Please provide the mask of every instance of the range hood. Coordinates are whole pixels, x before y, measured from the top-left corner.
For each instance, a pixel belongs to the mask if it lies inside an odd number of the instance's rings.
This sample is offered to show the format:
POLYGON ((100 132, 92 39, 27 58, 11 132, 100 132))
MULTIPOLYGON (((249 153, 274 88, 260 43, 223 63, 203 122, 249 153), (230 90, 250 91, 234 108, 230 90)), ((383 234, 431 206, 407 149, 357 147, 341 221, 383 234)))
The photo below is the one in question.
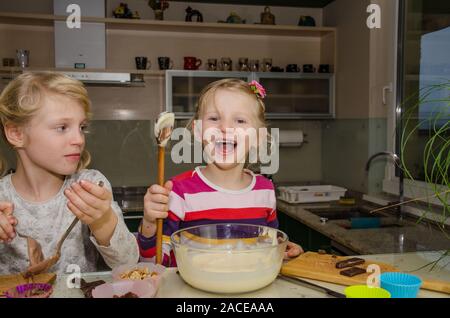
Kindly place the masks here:
POLYGON ((62 71, 65 75, 78 80, 86 84, 95 85, 107 85, 130 86, 134 84, 131 80, 131 73, 122 73, 100 72, 79 72, 81 71, 74 72, 66 71, 62 71))

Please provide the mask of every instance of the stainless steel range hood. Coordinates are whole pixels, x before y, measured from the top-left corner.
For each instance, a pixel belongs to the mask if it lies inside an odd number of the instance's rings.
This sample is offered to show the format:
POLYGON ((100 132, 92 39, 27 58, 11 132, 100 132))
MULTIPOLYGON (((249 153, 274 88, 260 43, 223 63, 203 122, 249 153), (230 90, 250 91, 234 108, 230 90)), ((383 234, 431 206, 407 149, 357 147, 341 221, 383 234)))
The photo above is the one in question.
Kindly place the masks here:
POLYGON ((60 72, 70 77, 79 80, 88 85, 111 86, 109 85, 118 86, 134 86, 137 84, 143 84, 141 83, 136 83, 131 81, 131 73, 122 73, 100 72, 87 72, 79 71, 75 72, 65 71, 60 72))

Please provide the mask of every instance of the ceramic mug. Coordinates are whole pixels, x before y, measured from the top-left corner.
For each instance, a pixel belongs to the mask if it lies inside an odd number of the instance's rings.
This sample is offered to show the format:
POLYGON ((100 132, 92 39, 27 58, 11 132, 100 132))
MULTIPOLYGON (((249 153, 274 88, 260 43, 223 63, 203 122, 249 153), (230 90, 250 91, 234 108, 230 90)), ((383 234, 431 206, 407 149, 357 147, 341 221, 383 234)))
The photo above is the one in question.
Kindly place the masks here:
POLYGON ((262 64, 262 68, 263 72, 270 72, 272 68, 272 59, 270 58, 264 58, 262 64))
POLYGON ((244 71, 249 71, 249 65, 248 58, 241 57, 240 59, 239 57, 238 63, 239 67, 239 71, 246 72, 244 71))
POLYGON ((303 67, 303 72, 306 73, 314 73, 316 70, 315 66, 314 68, 312 64, 304 64, 303 67))
POLYGON ((249 63, 249 70, 252 72, 259 72, 259 60, 250 60, 249 63))
POLYGON ((330 65, 328 64, 320 64, 319 67, 318 72, 321 73, 329 73, 330 71, 330 65))
POLYGON ((212 71, 216 71, 217 69, 217 59, 208 59, 207 66, 207 70, 212 71))
POLYGON ((231 58, 221 58, 221 62, 220 60, 219 65, 220 70, 225 71, 232 71, 232 62, 231 58))
POLYGON ((165 70, 172 69, 173 67, 173 61, 169 58, 171 57, 158 57, 158 61, 159 69, 161 70, 165 70))
POLYGON ((137 56, 136 58, 135 56, 136 69, 141 70, 145 70, 150 69, 151 65, 151 63, 148 59, 147 57, 143 56, 137 56))
POLYGON ((296 65, 298 64, 288 64, 286 67, 286 72, 300 72, 300 68, 296 65))
POLYGON ((186 56, 185 58, 184 56, 184 69, 187 70, 197 70, 202 64, 202 60, 195 57, 190 56, 186 56))

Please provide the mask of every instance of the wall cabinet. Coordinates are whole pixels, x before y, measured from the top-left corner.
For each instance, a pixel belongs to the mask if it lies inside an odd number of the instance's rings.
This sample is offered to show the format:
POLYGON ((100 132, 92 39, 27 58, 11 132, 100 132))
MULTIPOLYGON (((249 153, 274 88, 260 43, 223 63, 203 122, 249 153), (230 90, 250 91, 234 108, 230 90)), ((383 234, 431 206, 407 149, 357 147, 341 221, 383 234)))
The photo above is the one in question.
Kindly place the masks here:
POLYGON ((173 70, 166 72, 166 107, 168 111, 173 111, 178 119, 191 118, 195 110, 201 90, 211 82, 224 78, 238 78, 248 82, 255 79, 264 86, 267 92, 265 100, 267 119, 274 119, 333 118, 335 114, 334 99, 334 74, 316 73, 286 73, 264 72, 238 72, 192 71, 173 70))

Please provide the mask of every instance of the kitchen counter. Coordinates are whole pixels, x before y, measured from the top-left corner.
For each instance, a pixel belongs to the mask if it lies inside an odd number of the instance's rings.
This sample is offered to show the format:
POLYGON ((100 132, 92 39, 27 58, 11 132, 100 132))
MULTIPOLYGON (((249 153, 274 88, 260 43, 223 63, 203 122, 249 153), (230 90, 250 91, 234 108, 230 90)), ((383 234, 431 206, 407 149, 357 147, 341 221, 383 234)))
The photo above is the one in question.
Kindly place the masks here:
MULTIPOLYGON (((266 287, 250 293, 230 295, 215 294, 201 291, 192 287, 185 283, 181 277, 177 274, 175 268, 168 268, 163 275, 163 279, 159 290, 156 297, 161 298, 208 298, 212 297, 229 298, 313 298, 331 297, 328 295, 305 286, 290 282, 277 278, 273 283, 266 287)), ((386 263, 395 263, 400 269, 405 271, 416 269, 438 258, 440 252, 418 252, 414 253, 372 255, 361 256, 363 258, 386 263)), ((429 272, 427 267, 414 272, 414 274, 420 274, 423 278, 450 281, 450 255, 440 261, 432 272, 429 272)), ((68 289, 66 283, 67 275, 59 275, 56 281, 52 297, 69 298, 80 298, 84 297, 82 293, 79 289, 68 289)), ((111 272, 100 272, 96 273, 86 273, 81 276, 88 282, 101 279, 107 282, 112 281, 111 272)), ((306 279, 304 280, 326 287, 335 291, 343 293, 345 286, 306 279)), ((422 298, 437 297, 450 297, 450 295, 424 290, 420 290, 418 297, 422 298)))
MULTIPOLYGON (((321 221, 319 216, 309 211, 310 208, 317 208, 338 207, 337 203, 297 204, 290 204, 277 199, 277 207, 278 213, 283 213, 297 220, 316 231, 328 237, 333 241, 361 255, 370 254, 399 253, 408 252, 423 251, 450 250, 450 238, 433 226, 415 223, 415 219, 405 218, 400 227, 396 226, 365 229, 347 229, 343 227, 345 220, 330 220, 324 223, 321 221)), ((381 218, 382 222, 397 220, 393 216, 385 218, 381 218)), ((345 207, 341 205, 340 208, 345 207)))

